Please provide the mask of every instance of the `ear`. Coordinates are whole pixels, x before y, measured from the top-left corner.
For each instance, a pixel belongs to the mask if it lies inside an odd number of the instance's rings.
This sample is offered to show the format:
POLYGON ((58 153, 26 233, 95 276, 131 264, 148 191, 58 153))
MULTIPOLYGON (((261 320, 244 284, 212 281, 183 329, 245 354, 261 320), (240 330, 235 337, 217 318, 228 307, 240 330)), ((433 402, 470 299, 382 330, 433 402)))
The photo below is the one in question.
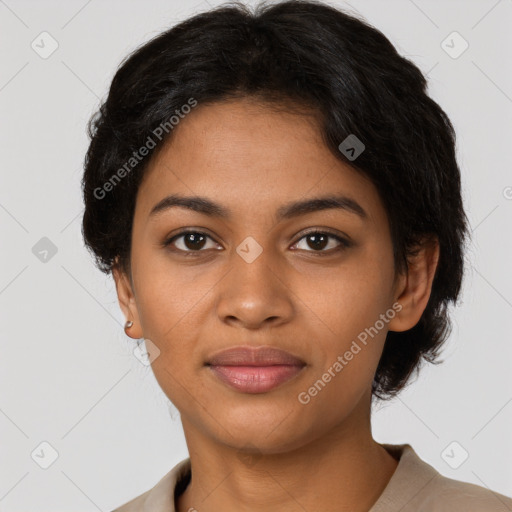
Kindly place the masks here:
POLYGON ((116 287, 119 304, 127 320, 131 320, 134 324, 130 328, 125 330, 126 334, 133 339, 138 339, 143 338, 143 334, 134 293, 133 292, 131 280, 124 269, 118 264, 118 260, 116 259, 112 272, 116 287))
POLYGON ((408 258, 408 267, 405 273, 400 275, 397 286, 398 290, 395 296, 395 302, 397 302, 403 307, 389 323, 389 330, 399 332, 408 330, 412 328, 417 324, 423 313, 430 297, 433 282, 438 263, 440 251, 438 238, 434 236, 429 236, 424 238, 416 248, 415 254, 408 258))

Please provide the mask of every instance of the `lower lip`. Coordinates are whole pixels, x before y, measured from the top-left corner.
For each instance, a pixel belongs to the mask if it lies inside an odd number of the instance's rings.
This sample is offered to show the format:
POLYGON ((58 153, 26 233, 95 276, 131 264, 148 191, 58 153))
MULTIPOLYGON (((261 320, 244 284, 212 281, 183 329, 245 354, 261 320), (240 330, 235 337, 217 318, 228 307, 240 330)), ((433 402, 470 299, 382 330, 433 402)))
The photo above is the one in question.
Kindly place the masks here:
POLYGON ((304 366, 283 365, 261 366, 215 366, 211 365, 210 368, 219 379, 233 388, 246 393, 261 393, 269 391, 289 380, 299 373, 304 366))

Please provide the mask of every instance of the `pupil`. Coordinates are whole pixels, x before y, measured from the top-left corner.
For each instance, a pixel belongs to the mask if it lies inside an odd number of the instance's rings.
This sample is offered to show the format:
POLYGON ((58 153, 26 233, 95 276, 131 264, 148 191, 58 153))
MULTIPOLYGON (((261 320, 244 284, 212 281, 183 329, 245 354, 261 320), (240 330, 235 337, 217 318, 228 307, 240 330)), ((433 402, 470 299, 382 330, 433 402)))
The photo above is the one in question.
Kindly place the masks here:
POLYGON ((185 236, 185 243, 188 249, 199 249, 203 247, 205 238, 203 235, 194 233, 190 233, 185 236), (203 242, 203 244, 201 245, 197 245, 198 240, 199 242, 203 242), (191 242, 191 244, 188 243, 191 242), (193 244, 195 243, 196 245, 193 244))
POLYGON ((327 237, 324 235, 315 234, 311 234, 308 238, 308 243, 313 241, 313 245, 312 248, 321 249, 323 249, 326 245, 327 237), (319 243, 318 239, 322 239, 319 243), (316 241, 314 240, 317 239, 316 241))

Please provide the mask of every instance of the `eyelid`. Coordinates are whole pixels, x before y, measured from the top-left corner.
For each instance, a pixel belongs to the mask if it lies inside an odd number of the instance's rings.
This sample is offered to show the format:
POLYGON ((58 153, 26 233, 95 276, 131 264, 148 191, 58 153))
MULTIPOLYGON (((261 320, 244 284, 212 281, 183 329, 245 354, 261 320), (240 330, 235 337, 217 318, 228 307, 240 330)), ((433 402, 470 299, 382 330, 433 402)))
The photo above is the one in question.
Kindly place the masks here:
POLYGON ((303 238, 308 235, 315 234, 325 234, 331 236, 347 243, 350 244, 354 243, 350 237, 343 232, 335 231, 330 228, 318 227, 314 227, 316 228, 311 228, 306 231, 301 233, 297 240, 298 242, 303 238))

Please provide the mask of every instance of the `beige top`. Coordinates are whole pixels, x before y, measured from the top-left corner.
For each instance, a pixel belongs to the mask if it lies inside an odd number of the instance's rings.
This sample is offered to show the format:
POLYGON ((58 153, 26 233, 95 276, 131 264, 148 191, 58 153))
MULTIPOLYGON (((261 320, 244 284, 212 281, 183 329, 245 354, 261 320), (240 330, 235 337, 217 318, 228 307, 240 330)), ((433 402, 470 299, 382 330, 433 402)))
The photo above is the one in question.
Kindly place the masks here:
MULTIPOLYGON (((512 512, 512 499, 481 486, 452 479, 444 476, 420 458, 409 444, 396 445, 380 443, 399 462, 396 469, 384 490, 369 512, 512 512)), ((186 487, 190 480, 190 457, 180 462, 173 468, 151 489, 111 512, 175 512, 174 500, 186 487)))

